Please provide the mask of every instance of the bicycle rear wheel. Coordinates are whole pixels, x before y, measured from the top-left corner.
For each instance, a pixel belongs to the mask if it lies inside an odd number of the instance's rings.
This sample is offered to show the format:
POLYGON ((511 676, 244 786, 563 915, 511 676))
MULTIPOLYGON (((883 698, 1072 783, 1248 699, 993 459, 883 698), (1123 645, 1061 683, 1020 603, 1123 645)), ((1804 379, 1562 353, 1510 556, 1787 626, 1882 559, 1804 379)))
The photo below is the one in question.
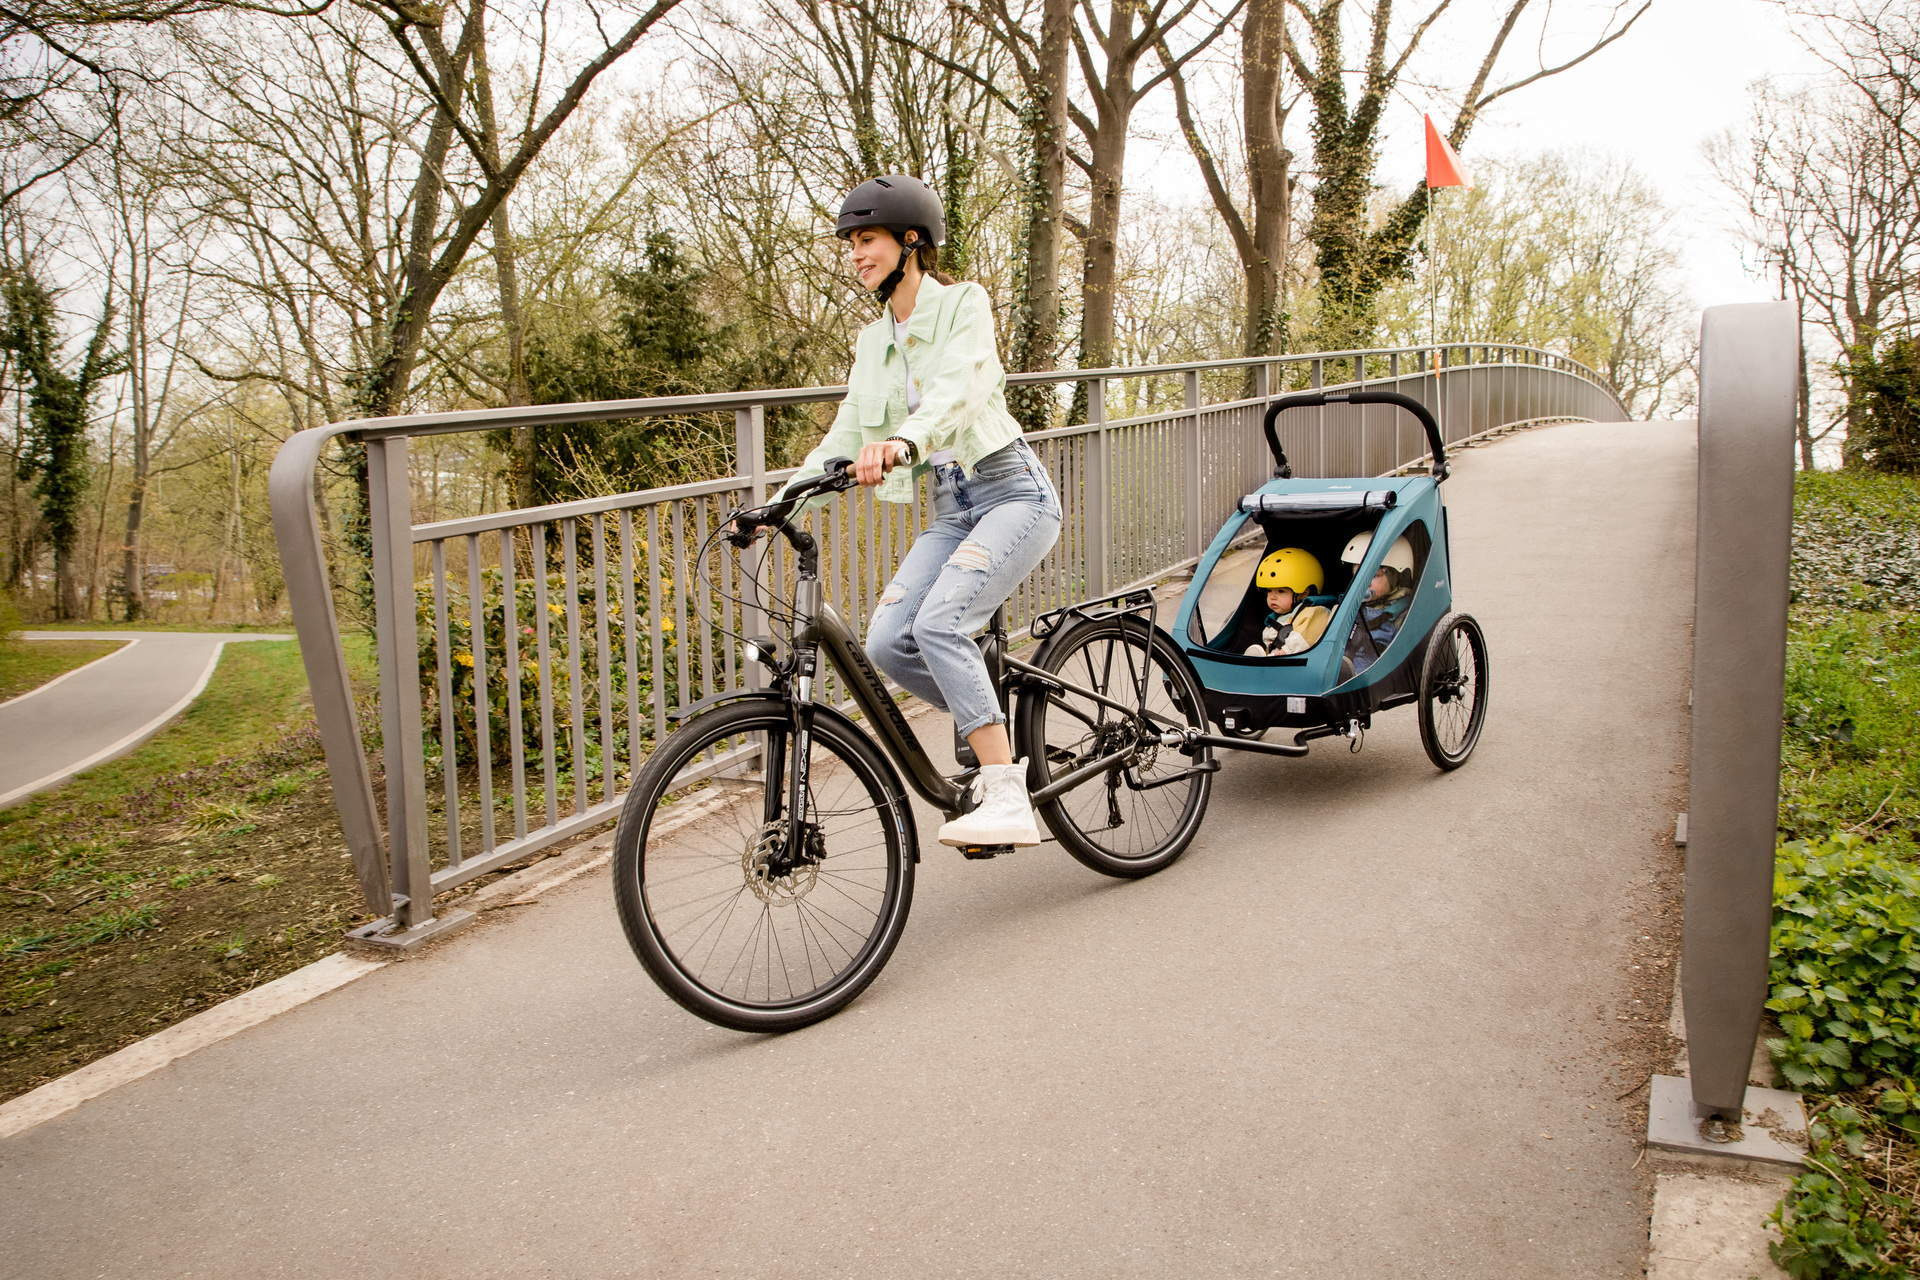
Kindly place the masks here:
POLYGON ((721 705, 694 718, 656 748, 630 790, 614 835, 614 885, 622 925, 640 962, 665 992, 690 1012, 719 1025, 743 1031, 784 1032, 821 1020, 849 1004, 880 972, 905 926, 914 885, 907 799, 881 755, 854 727, 835 715, 817 714, 810 739, 804 813, 789 813, 787 791, 793 737, 787 706, 768 698, 721 705), (660 802, 705 777, 709 793, 663 824, 660 802), (757 763, 749 753, 756 740, 762 745, 757 763))
POLYGON ((1068 852, 1090 868, 1115 877, 1138 878, 1166 868, 1184 852, 1199 829, 1210 793, 1213 765, 1210 749, 1193 756, 1160 743, 1163 730, 1206 729, 1203 690, 1170 638, 1157 628, 1134 618, 1114 617, 1081 623, 1049 646, 1037 664, 1049 672, 1127 708, 1123 710, 1070 690, 1028 691, 1020 708, 1020 741, 1029 761, 1029 786, 1035 790, 1089 763, 1120 752, 1121 761, 1039 807, 1038 813, 1068 852), (1145 698, 1139 701, 1144 676, 1145 698))

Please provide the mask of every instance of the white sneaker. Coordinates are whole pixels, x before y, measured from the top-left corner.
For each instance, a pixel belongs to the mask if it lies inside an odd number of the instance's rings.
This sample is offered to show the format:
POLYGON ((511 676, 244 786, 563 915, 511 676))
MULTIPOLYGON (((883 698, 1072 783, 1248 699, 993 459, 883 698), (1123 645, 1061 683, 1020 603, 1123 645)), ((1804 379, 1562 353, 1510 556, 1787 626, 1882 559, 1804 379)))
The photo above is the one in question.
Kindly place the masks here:
POLYGON ((938 833, 939 842, 950 846, 1037 845, 1041 839, 1026 787, 1027 763, 1023 760, 1008 765, 982 766, 973 785, 981 792, 980 801, 973 810, 943 824, 938 833))

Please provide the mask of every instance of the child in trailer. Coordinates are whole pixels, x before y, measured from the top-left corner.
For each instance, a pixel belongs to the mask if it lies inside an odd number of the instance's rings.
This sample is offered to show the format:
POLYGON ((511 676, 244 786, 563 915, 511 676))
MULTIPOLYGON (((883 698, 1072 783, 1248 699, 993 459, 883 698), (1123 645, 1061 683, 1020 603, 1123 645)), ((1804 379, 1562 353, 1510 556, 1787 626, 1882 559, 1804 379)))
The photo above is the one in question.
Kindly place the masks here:
POLYGON ((1264 620, 1260 641, 1244 650, 1247 656, 1278 656, 1302 653, 1318 642, 1331 620, 1331 612, 1324 606, 1307 603, 1307 597, 1321 593, 1326 579, 1318 559, 1302 548, 1288 547, 1273 551, 1262 559, 1255 574, 1255 585, 1266 589, 1268 612, 1264 620))
MULTIPOLYGON (((1414 578, 1414 559, 1411 544, 1404 536, 1395 541, 1371 579, 1359 619, 1349 640, 1347 657, 1351 660, 1353 675, 1365 671, 1385 650, 1399 631, 1411 598, 1414 578)), ((1356 570, 1372 538, 1372 533, 1361 533, 1350 540, 1342 556, 1343 562, 1356 570)))

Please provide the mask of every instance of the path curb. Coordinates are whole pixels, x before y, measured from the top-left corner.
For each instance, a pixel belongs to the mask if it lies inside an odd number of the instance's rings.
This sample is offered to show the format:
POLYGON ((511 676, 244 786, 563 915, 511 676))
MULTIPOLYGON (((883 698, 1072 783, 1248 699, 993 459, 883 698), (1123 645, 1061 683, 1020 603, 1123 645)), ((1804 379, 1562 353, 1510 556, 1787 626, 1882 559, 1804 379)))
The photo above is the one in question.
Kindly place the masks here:
POLYGON ((174 1061, 356 980, 386 962, 336 953, 245 993, 0 1105, 0 1138, 10 1137, 63 1114, 127 1082, 149 1074, 174 1061))
MULTIPOLYGON (((241 994, 0 1105, 0 1141, 30 1129, 195 1052, 312 1001, 392 963, 415 957, 350 947, 241 994)), ((604 868, 611 861, 613 834, 610 830, 584 836, 540 861, 483 886, 465 900, 480 913, 532 904, 550 891, 604 868)), ((704 816, 728 797, 698 793, 671 806, 667 817, 655 824, 655 834, 665 835, 704 816)), ((910 720, 932 712, 931 706, 919 703, 906 712, 910 720)))

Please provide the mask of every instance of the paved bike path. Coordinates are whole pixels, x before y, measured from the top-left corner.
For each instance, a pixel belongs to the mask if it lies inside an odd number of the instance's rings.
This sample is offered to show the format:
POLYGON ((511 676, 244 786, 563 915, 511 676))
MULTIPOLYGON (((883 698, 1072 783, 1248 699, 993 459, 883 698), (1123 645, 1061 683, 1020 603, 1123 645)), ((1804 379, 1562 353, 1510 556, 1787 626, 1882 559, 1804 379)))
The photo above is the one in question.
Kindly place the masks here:
POLYGON ((225 643, 240 641, 293 639, 291 635, 260 633, 205 633, 142 631, 26 631, 25 640, 109 640, 123 642, 118 650, 0 705, 0 808, 13 804, 127 752, 156 733, 190 705, 210 679, 225 643))
POLYGON ((1305 760, 1230 759, 1197 847, 1167 873, 1136 884, 1102 880, 1051 846, 980 864, 928 845, 906 938, 878 982, 841 1017, 785 1038, 750 1038, 697 1023, 648 984, 621 939, 605 874, 587 877, 462 935, 0 1143, 0 1254, 19 1275, 64 1276, 1616 1277, 1640 1274, 1648 1222, 1630 1043, 1638 940, 1678 929, 1659 909, 1675 868, 1668 837, 1682 768, 1694 512, 1691 423, 1544 428, 1464 454, 1449 488, 1457 601, 1486 625, 1493 679, 1487 732, 1466 768, 1440 776, 1421 755, 1411 710, 1386 715, 1359 757, 1324 742, 1305 760))

